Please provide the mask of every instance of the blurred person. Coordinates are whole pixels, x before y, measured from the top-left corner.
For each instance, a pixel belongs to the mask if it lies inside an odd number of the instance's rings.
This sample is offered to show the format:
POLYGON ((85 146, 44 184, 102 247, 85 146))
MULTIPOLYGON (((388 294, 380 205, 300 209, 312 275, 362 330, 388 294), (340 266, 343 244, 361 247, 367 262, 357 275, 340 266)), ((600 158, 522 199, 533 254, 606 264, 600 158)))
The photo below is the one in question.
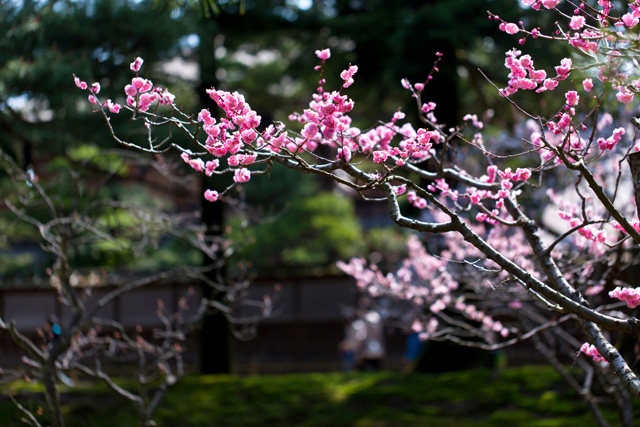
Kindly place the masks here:
POLYGON ((51 314, 48 318, 45 327, 45 331, 46 335, 45 336, 47 340, 49 349, 57 341, 61 334, 61 328, 57 317, 55 314, 51 314))
POLYGON ((343 310, 344 333, 344 337, 339 345, 339 349, 342 355, 342 366, 344 372, 350 372, 354 370, 356 363, 356 354, 360 344, 359 337, 361 338, 362 332, 358 335, 358 330, 363 330, 363 328, 357 329, 359 325, 358 323, 354 324, 357 320, 356 314, 354 309, 350 307, 343 310))
POLYGON ((404 356, 405 366, 405 371, 412 371, 424 350, 424 342, 420 338, 420 333, 411 331, 407 336, 405 344, 405 352, 404 356))
MULTIPOLYGON (((48 318, 45 327, 45 337, 47 341, 47 350, 51 350, 55 343, 57 342, 61 335, 62 331, 58 318, 55 314, 51 314, 48 318)), ((58 368, 57 373, 58 379, 64 384, 72 388, 76 382, 66 375, 58 368)))
POLYGON ((359 370, 364 371, 375 371, 380 369, 384 358, 386 354, 384 335, 384 330, 382 318, 378 312, 374 310, 368 310, 358 321, 362 322, 362 330, 361 337, 364 339, 360 341, 360 345, 357 356, 359 370))

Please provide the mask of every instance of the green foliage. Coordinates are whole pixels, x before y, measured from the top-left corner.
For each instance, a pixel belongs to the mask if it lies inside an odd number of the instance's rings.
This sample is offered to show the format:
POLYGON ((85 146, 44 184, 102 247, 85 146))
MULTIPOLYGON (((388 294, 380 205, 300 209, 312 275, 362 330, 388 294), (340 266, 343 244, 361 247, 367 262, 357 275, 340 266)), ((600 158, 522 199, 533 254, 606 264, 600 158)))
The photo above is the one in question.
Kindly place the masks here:
POLYGON ((100 171, 114 175, 125 177, 127 173, 127 165, 121 153, 104 151, 94 144, 83 144, 78 146, 69 147, 67 151, 68 158, 76 164, 68 164, 63 167, 79 169, 88 168, 94 168, 100 171))
POLYGON ((107 133, 94 131, 103 127, 99 115, 88 114, 90 109, 86 101, 86 93, 76 89, 72 80, 72 72, 89 81, 102 82, 102 95, 119 101, 123 100, 122 86, 132 77, 127 65, 135 56, 144 56, 148 63, 144 65, 154 78, 161 78, 160 68, 153 63, 180 54, 177 40, 189 30, 185 20, 174 20, 170 16, 153 12, 151 2, 101 1, 94 2, 23 2, 19 8, 16 3, 4 2, 0 4, 0 32, 7 35, 0 40, 0 124, 6 130, 0 138, 0 146, 19 155, 21 144, 30 144, 36 160, 44 158, 52 149, 63 150, 79 141, 91 140, 100 145, 111 142, 107 133))
MULTIPOLYGON (((123 157, 117 153, 102 150, 89 143, 69 150, 67 154, 54 157, 47 163, 38 187, 16 177, 15 165, 7 157, 3 161, 3 173, 13 173, 12 178, 0 175, 2 186, 0 197, 15 206, 20 214, 51 227, 51 232, 64 234, 67 247, 70 266, 79 269, 96 267, 151 271, 184 264, 192 265, 200 262, 200 252, 187 243, 166 211, 171 204, 152 196, 143 185, 121 181, 129 167, 123 157), (40 191, 49 196, 46 202, 40 191)), ((18 277, 24 274, 42 275, 51 262, 51 255, 40 249, 44 241, 35 223, 20 217, 14 212, 5 209, 0 212, 1 251, 0 275, 4 277, 18 277)))
POLYGON ((154 0, 154 5, 157 9, 162 10, 167 9, 176 12, 185 7, 189 7, 193 9, 203 16, 207 18, 218 15, 224 10, 235 9, 234 6, 237 6, 239 14, 244 14, 245 8, 245 0, 154 0))
MULTIPOLYGON (((290 204, 269 218, 262 217, 260 221, 244 230, 246 240, 256 244, 249 244, 238 254, 242 257, 249 259, 256 269, 282 275, 284 268, 296 270, 313 268, 312 272, 321 273, 333 268, 332 263, 339 259, 357 255, 362 248, 361 237, 362 230, 355 214, 354 204, 352 199, 327 191, 313 195, 305 196, 292 200, 290 204)), ((238 234, 231 234, 235 241, 240 240, 238 234)), ((240 230, 239 224, 233 229, 240 230)))
MULTIPOLYGON (((145 57, 144 74, 175 91, 183 108, 197 112, 199 95, 204 103, 208 85, 243 91, 267 124, 273 119, 286 121, 288 112, 304 109, 318 81, 313 50, 330 46, 334 55, 325 72, 329 87, 338 87, 338 74, 350 62, 359 66, 355 84, 346 92, 358 101, 354 113, 356 121, 366 128, 402 107, 409 113, 414 109, 413 101, 399 85, 400 78, 423 79, 430 68, 435 51, 445 49, 441 72, 425 94, 438 102, 443 121, 452 122, 449 118, 467 111, 457 111, 456 97, 465 105, 493 106, 494 89, 482 79, 474 79, 479 86, 460 90, 459 69, 474 70, 479 64, 491 76, 504 76, 501 63, 487 60, 486 47, 492 45, 497 53, 514 40, 497 31, 495 22, 486 21, 485 11, 490 8, 508 20, 511 16, 505 0, 481 1, 468 0, 415 2, 314 2, 307 11, 285 0, 271 2, 164 0, 131 3, 123 0, 103 0, 87 3, 67 1, 0 4, 0 28, 7 36, 0 41, 0 126, 6 131, 0 135, 0 146, 25 167, 31 160, 41 177, 77 167, 119 174, 126 172, 115 156, 96 155, 99 147, 114 146, 105 129, 99 114, 91 114, 85 93, 72 86, 71 73, 102 84, 101 95, 123 102, 122 87, 132 76, 126 65, 135 56, 145 57), (200 65, 201 87, 165 72, 165 61, 176 58, 200 65), (184 45, 184 36, 196 36, 198 49, 184 45), (200 9, 210 20, 193 13, 191 8, 200 9)), ((258 207, 257 217, 266 224, 246 230, 246 242, 257 241, 241 253, 261 269, 271 270, 291 266, 305 269, 312 264, 329 265, 337 258, 361 255, 366 247, 376 253, 389 252, 375 241, 378 230, 359 242, 353 236, 358 229, 349 202, 338 201, 339 196, 318 196, 319 184, 309 177, 288 175, 279 181, 273 171, 271 180, 253 180, 247 187, 247 200, 258 207), (318 205, 322 208, 314 214, 309 213, 318 205)), ((61 201, 78 198, 78 192, 99 197, 122 197, 123 186, 111 185, 102 189, 89 180, 76 189, 62 178, 52 185, 61 201)), ((97 258, 132 247, 121 235, 117 243, 102 244, 97 258)), ((125 137, 146 137, 132 133, 125 117, 114 116, 112 120, 125 137)), ((245 238, 239 231, 243 218, 230 220, 236 237, 245 238)), ((96 252, 84 259, 96 259, 96 252)))
POLYGON ((258 272, 270 274, 322 274, 338 272, 334 264, 337 260, 370 254, 379 262, 383 258, 392 263, 398 261, 407 248, 404 234, 395 227, 380 227, 364 230, 356 213, 354 200, 347 195, 322 189, 322 181, 315 176, 301 174, 286 168, 273 168, 267 177, 255 177, 243 190, 242 196, 250 208, 248 215, 237 215, 229 218, 230 230, 229 236, 233 241, 245 243, 245 247, 237 253, 237 259, 245 260, 258 272))
MULTIPOLYGON (((580 427, 592 424, 586 405, 567 389, 559 375, 549 367, 529 366, 496 371, 476 370, 433 375, 382 372, 366 374, 320 373, 238 377, 234 376, 189 376, 168 391, 165 403, 157 410, 157 426, 261 426, 265 425, 300 426, 421 426, 426 425, 449 426, 482 426, 487 427, 508 425, 534 427, 549 426, 580 427)), ((65 388, 65 410, 70 426, 136 426, 137 422, 133 406, 113 397, 107 398, 105 386, 80 384, 76 389, 65 388)), ((18 414, 10 401, 0 399, 0 425, 18 425, 18 414)), ((27 391, 34 393, 41 389, 23 385, 0 386, 0 393, 27 391)), ((615 424, 616 414, 613 404, 605 407, 605 416, 615 424)), ((34 409, 42 402, 32 393, 24 405, 34 409)), ((635 415, 640 417, 640 406, 635 404, 635 415)))
MULTIPOLYGON (((347 257, 353 253, 361 234, 361 230, 355 214, 354 204, 350 199, 331 192, 322 192, 316 196, 306 199, 294 204, 299 220, 298 224, 303 227, 301 235, 307 242, 306 246, 316 253, 319 260, 326 260, 328 255, 323 255, 326 248, 341 257, 347 257)), ((292 262, 296 262, 296 257, 291 255, 292 262)), ((284 257, 286 261, 289 257, 285 252, 284 257)))
POLYGON ((375 227, 364 231, 362 236, 369 261, 378 265, 382 271, 390 271, 397 267, 397 265, 407 253, 407 247, 406 243, 407 239, 406 233, 397 227, 391 225, 384 227, 375 227))
MULTIPOLYGON (((187 86, 180 76, 168 74, 164 66, 167 59, 183 58, 192 53, 181 42, 181 37, 193 33, 193 15, 183 13, 178 16, 154 10, 152 2, 131 2, 124 0, 100 0, 93 2, 62 1, 0 2, 0 32, 5 35, 0 42, 0 148, 23 170, 31 169, 36 173, 56 212, 42 200, 34 188, 23 181, 13 181, 4 175, 0 176, 0 198, 5 198, 33 218, 44 223, 55 220, 55 216, 78 220, 71 225, 74 242, 69 252, 72 268, 104 267, 136 269, 166 267, 186 262, 193 263, 194 249, 179 243, 179 238, 168 234, 162 218, 149 218, 149 213, 161 204, 142 186, 133 186, 122 180, 130 171, 132 153, 124 153, 113 150, 116 145, 104 127, 103 117, 90 111, 94 108, 86 101, 87 94, 73 85, 72 72, 88 82, 98 81, 102 84, 101 98, 124 102, 123 86, 133 77, 127 65, 136 55, 145 58, 145 74, 159 84, 167 83, 181 97, 181 105, 195 107, 197 98, 191 81, 187 86), (105 234, 100 238, 86 227, 95 226, 105 234), (122 206, 126 205, 141 208, 135 212, 122 206), (161 252, 154 259, 153 247, 161 252)), ((40 250, 41 236, 36 228, 3 209, 0 213, 0 229, 7 262, 0 265, 0 276, 11 277, 44 272, 51 260, 40 250)), ((111 119, 125 138, 141 136, 131 133, 132 125, 124 113, 111 119)), ((162 202, 164 209, 171 207, 171 203, 162 202)))
POLYGON ((25 271, 29 271, 43 273, 42 265, 38 272, 37 259, 34 254, 27 252, 22 252, 12 251, 8 253, 0 253, 0 265, 3 265, 1 276, 16 276, 25 271))

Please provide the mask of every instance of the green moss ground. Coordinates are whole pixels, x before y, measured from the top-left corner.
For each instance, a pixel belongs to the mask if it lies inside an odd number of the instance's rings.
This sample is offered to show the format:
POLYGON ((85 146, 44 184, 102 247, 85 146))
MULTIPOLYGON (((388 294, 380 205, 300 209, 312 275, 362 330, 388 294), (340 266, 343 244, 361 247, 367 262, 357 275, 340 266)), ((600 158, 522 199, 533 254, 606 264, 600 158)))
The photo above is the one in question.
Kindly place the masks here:
MULTIPOLYGON (((585 404, 570 391, 550 367, 522 367, 497 371, 477 370, 430 375, 383 372, 367 374, 320 373, 252 376, 213 376, 195 375, 186 377, 168 393, 156 413, 155 419, 159 427, 214 426, 347 426, 367 427, 388 426, 477 426, 584 427, 594 425, 585 404)), ((134 406, 109 393, 103 385, 82 384, 71 389, 64 389, 64 411, 69 426, 138 426, 134 406)), ((13 392, 24 406, 35 409, 42 403, 39 386, 20 383, 0 387, 0 415, 0 426, 20 426, 20 415, 6 395, 13 392)), ((607 414, 613 425, 618 425, 612 406, 607 414)), ((635 415, 640 419, 640 404, 635 415)))

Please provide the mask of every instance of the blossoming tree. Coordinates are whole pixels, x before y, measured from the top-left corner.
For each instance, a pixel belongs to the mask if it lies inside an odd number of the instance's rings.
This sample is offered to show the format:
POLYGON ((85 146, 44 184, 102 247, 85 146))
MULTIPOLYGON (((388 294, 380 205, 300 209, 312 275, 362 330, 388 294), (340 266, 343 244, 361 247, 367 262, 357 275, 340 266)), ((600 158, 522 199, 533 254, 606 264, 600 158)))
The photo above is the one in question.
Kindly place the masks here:
MULTIPOLYGON (((640 201, 639 142, 635 141, 640 126, 631 109, 640 81, 636 76, 640 1, 625 2, 574 0, 521 0, 513 5, 557 15, 557 28, 540 28, 529 22, 506 22, 489 12, 499 29, 516 37, 517 46, 506 53, 507 87, 495 88, 522 116, 522 126, 517 130, 518 148, 483 134, 484 123, 477 118, 481 112, 469 112, 459 127, 437 122, 438 105, 425 99, 427 86, 438 71, 439 54, 424 82, 400 82, 417 104, 420 124, 415 128, 401 111, 364 130, 353 125, 350 115, 356 106, 347 94, 359 68, 351 64, 340 74, 341 87, 331 90, 323 74, 323 64, 330 59, 330 50, 317 50, 319 82, 307 109, 290 115, 290 126, 280 122, 265 124, 241 94, 212 88, 207 92, 224 113, 218 120, 214 111, 202 110, 196 116, 181 110, 172 95, 141 75, 142 59, 138 58, 130 65, 135 76, 125 90, 123 105, 100 98, 100 84, 89 85, 74 75, 76 86, 89 92, 89 99, 103 116, 112 135, 120 144, 153 153, 175 149, 194 170, 209 175, 232 174, 234 183, 224 191, 206 190, 203 196, 212 203, 225 196, 228 190, 280 166, 327 177, 369 200, 388 203, 391 218, 401 227, 443 237, 433 242, 437 257, 430 255, 416 237, 409 239, 409 257, 395 273, 385 274, 360 259, 341 264, 343 270, 355 276, 360 286, 374 293, 391 293, 425 310, 412 326, 426 338, 450 340, 494 349, 532 337, 554 365, 562 365, 551 342, 557 342, 582 365, 594 364, 590 372, 598 372, 622 411, 622 424, 632 425, 629 395, 640 398, 640 380, 630 365, 632 358, 612 344, 621 336, 638 337, 640 322, 631 311, 640 304, 640 289, 626 279, 640 240, 640 222, 636 214, 640 201), (567 44, 573 53, 552 70, 537 69, 526 49, 530 39, 567 44), (121 139, 108 118, 126 109, 148 129, 142 140, 121 139), (519 92, 556 94, 543 110, 527 111, 518 104, 519 92), (187 135, 191 145, 179 145, 170 140, 157 141, 154 135, 158 127, 169 127, 187 135)), ((581 385, 570 375, 566 378, 585 396, 599 424, 606 424, 592 393, 591 375, 581 385)))
POLYGON ((64 426, 59 384, 74 385, 68 375, 72 370, 99 379, 113 392, 134 405, 142 426, 154 425, 153 416, 168 388, 185 375, 184 356, 192 343, 191 336, 206 314, 219 312, 228 318, 238 338, 248 338, 258 321, 270 313, 270 300, 254 301, 245 297, 249 281, 239 274, 235 279, 221 277, 219 270, 235 249, 226 238, 209 236, 197 215, 166 211, 156 206, 149 197, 144 206, 126 197, 113 198, 107 185, 134 165, 158 168, 163 175, 176 181, 180 178, 170 166, 159 164, 129 151, 116 153, 87 146, 69 150, 69 162, 56 158, 64 167, 50 168, 42 180, 31 170, 23 171, 10 156, 0 149, 0 170, 7 175, 0 200, 3 208, 2 227, 5 244, 36 239, 41 249, 40 257, 46 265, 46 280, 60 306, 56 313, 43 313, 41 305, 19 307, 33 319, 48 319, 35 335, 8 313, 0 315, 0 335, 8 337, 18 348, 22 363, 16 367, 0 366, 0 382, 22 378, 43 383, 45 402, 42 408, 32 411, 17 403, 28 425, 43 425, 64 426), (126 297, 151 287, 176 285, 174 303, 160 299, 149 303, 159 319, 153 329, 131 324, 113 311, 126 297), (170 245, 178 246, 181 256, 179 264, 166 257, 151 269, 145 265, 150 255, 156 257, 170 245), (117 365, 131 366, 136 387, 124 386, 110 377, 117 365), (185 258, 194 257, 199 261, 204 256, 209 261, 203 266, 189 265, 185 258), (208 296, 196 291, 198 287, 212 290, 208 296), (88 252, 92 256, 91 264, 84 258, 88 252), (65 185, 72 190, 68 193, 60 191, 65 185))

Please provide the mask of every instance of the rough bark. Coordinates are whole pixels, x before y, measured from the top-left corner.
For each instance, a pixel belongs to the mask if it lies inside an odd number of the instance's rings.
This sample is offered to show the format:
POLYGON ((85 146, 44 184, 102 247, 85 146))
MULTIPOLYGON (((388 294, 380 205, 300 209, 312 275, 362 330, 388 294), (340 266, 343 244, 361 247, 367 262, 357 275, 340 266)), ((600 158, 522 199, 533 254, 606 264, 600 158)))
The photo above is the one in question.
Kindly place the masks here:
POLYGON ((633 152, 628 157, 628 162, 630 166, 632 177, 633 184, 634 188, 634 197, 638 213, 640 210, 640 152, 633 152))

